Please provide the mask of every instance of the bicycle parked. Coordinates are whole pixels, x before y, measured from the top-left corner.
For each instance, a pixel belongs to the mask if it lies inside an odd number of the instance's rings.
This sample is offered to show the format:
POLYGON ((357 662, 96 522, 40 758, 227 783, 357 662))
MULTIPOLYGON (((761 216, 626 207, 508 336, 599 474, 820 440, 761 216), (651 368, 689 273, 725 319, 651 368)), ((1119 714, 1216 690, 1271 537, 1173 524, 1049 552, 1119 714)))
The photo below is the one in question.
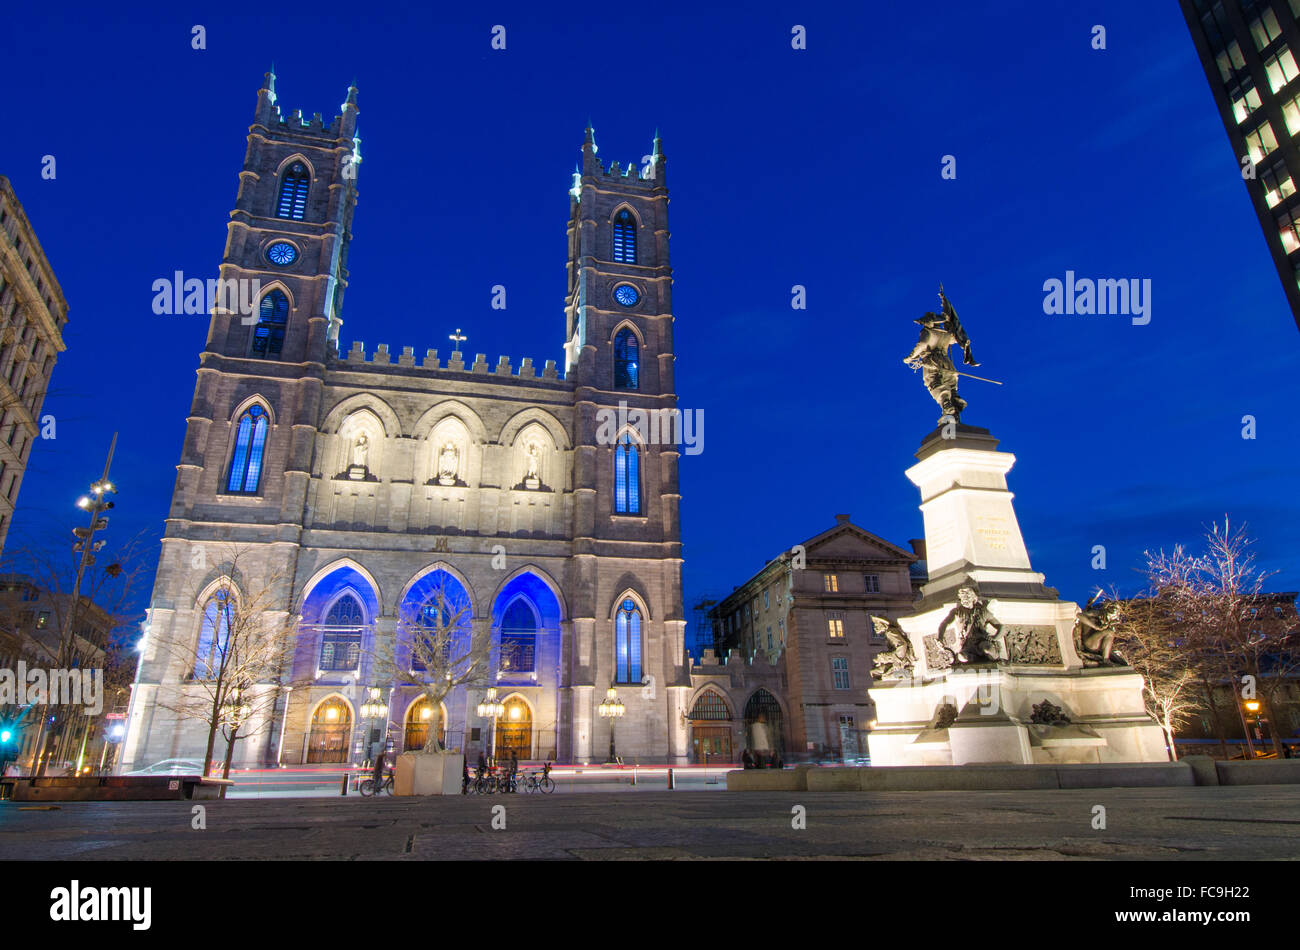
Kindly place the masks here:
POLYGON ((542 772, 533 772, 526 775, 523 784, 524 792, 532 792, 536 791, 549 794, 555 790, 555 783, 550 777, 551 766, 549 762, 544 765, 542 772))
POLYGON ((386 793, 390 795, 394 794, 394 770, 390 768, 386 770, 384 779, 377 789, 375 780, 373 777, 363 780, 359 787, 360 795, 365 796, 386 793))

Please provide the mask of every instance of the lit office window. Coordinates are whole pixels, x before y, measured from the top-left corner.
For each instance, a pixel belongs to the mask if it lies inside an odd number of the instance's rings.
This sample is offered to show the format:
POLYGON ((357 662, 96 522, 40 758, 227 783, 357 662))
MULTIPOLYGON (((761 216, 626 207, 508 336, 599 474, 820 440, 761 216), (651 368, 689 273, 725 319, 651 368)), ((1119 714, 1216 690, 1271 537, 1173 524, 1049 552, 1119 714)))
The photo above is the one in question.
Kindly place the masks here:
POLYGON ((1270 122, 1266 121, 1256 129, 1244 136, 1251 162, 1256 165, 1266 156, 1278 147, 1270 122))
POLYGON ((838 577, 834 574, 824 574, 824 592, 838 592, 838 577))
POLYGON ((1265 69, 1269 80, 1271 91, 1275 93, 1300 75, 1300 71, 1290 50, 1284 47, 1276 56, 1272 57, 1265 62, 1265 69))
POLYGON ((1267 170, 1260 173, 1259 179, 1264 190, 1267 204, 1271 208, 1296 192, 1296 188, 1285 162, 1279 161, 1267 170))
POLYGON ((1286 253, 1291 254, 1300 249, 1300 231, 1297 227, 1297 221, 1289 213, 1285 213, 1278 218, 1279 234, 1286 253))
POLYGON ((1250 23, 1249 27, 1256 46, 1259 51, 1263 51, 1268 45, 1280 35, 1281 31, 1275 14, 1271 8, 1266 8, 1261 17, 1250 23))
POLYGON ((832 612, 827 616, 828 630, 828 634, 831 639, 841 639, 844 635, 844 631, 842 615, 837 612, 832 612))
POLYGON ((1232 95, 1232 106, 1235 119, 1238 124, 1242 123, 1256 110, 1261 107, 1261 99, 1257 89, 1252 86, 1243 90, 1236 90, 1232 95))
POLYGON ((1245 68, 1245 61, 1239 45, 1234 39, 1228 46, 1226 50, 1218 55, 1216 59, 1222 77, 1225 83, 1232 80, 1235 70, 1241 70, 1245 68))

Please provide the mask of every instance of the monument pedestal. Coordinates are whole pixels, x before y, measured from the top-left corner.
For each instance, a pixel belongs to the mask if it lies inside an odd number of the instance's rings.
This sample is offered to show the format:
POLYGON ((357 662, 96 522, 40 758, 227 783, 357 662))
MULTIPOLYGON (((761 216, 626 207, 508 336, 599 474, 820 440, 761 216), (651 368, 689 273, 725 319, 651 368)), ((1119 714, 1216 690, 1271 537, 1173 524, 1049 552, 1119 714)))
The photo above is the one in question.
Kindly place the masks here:
POLYGON ((958 765, 962 764, 1168 761, 1163 731, 1144 711, 1141 676, 1128 667, 1084 667, 1072 640, 1078 605, 1060 600, 1031 567, 1005 478, 1015 461, 986 430, 968 426, 941 427, 925 439, 907 476, 921 491, 929 575, 913 614, 897 620, 909 639, 915 659, 909 678, 887 680, 869 691, 878 713, 869 740, 872 765, 958 765), (957 663, 958 592, 963 586, 975 590, 991 617, 1000 623, 1009 658, 989 663, 957 663), (943 644, 936 635, 945 620, 949 621, 943 644), (1067 720, 1053 719, 1052 708, 1067 720))

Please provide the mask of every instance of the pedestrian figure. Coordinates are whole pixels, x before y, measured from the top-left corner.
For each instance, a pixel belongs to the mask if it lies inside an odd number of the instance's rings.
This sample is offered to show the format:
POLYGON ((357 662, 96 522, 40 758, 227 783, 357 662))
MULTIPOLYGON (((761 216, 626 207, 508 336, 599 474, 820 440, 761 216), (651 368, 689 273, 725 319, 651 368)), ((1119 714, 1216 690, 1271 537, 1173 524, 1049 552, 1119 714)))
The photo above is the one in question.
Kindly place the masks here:
POLYGON ((741 761, 742 761, 742 769, 751 769, 755 767, 753 758, 748 748, 745 748, 742 753, 741 761))

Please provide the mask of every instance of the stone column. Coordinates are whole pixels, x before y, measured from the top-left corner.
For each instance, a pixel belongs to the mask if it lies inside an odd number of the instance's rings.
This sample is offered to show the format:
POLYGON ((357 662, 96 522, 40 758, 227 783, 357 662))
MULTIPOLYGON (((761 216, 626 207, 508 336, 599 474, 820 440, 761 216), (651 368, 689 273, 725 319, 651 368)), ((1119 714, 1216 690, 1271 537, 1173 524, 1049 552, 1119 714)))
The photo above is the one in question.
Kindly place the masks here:
POLYGON ((573 758, 576 764, 589 764, 592 760, 591 756, 593 719, 593 701, 594 685, 573 686, 573 758))

